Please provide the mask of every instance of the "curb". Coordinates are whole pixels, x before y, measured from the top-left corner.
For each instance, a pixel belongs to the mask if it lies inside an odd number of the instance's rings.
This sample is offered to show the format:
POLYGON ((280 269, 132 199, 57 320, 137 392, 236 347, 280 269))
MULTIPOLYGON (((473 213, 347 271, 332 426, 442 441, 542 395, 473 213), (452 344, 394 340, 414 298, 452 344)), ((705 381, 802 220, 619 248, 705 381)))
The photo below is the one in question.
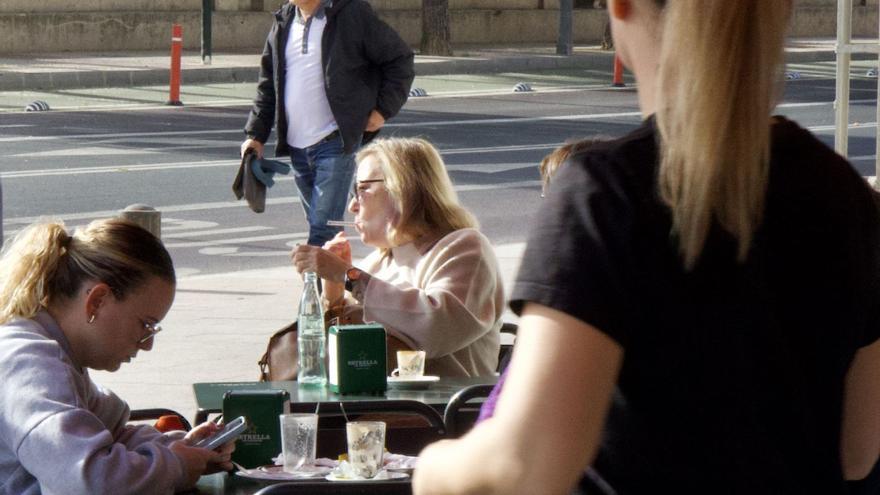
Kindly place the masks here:
MULTIPOLYGON (((539 70, 567 69, 606 70, 611 73, 613 65, 613 52, 593 52, 568 56, 549 54, 509 55, 483 55, 477 52, 469 56, 464 49, 464 56, 453 58, 427 58, 415 61, 416 76, 428 76, 458 74, 479 74, 539 70)), ((50 72, 0 72, 0 91, 62 90, 66 89, 164 85, 169 83, 169 70, 165 68, 137 69, 50 72)), ((182 69, 182 82, 192 84, 250 82, 257 82, 260 67, 255 66, 187 68, 182 69)), ((834 62, 835 58, 834 50, 788 51, 785 56, 786 63, 834 62)), ((875 57, 868 54, 853 54, 853 60, 871 60, 875 57)))

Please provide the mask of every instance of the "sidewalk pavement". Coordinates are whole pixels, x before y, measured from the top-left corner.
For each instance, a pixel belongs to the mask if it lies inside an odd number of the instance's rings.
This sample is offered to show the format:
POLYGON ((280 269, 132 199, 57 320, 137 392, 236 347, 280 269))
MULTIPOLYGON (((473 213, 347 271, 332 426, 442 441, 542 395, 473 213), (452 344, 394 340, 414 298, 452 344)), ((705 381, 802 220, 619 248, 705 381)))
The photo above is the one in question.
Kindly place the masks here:
MULTIPOLYGON (((205 381, 248 381, 258 379, 258 362, 271 335, 295 319, 302 282, 291 265, 277 268, 184 277, 179 278, 176 301, 163 323, 164 331, 156 337, 153 352, 141 353, 136 360, 115 373, 92 372, 95 380, 113 390, 134 408, 163 407, 176 409, 188 418, 194 418, 196 407, 190 384, 205 381)), ((54 56, 0 58, 0 90, 18 90, 45 87, 57 89, 87 85, 108 86, 168 84, 167 54, 144 53, 135 55, 103 54, 65 54, 54 56)), ((612 54, 593 47, 578 46, 570 57, 556 55, 552 46, 459 48, 456 57, 416 57, 416 73, 420 75, 508 72, 570 68, 612 70, 612 54)), ((259 55, 215 54, 212 66, 203 66, 197 55, 187 55, 183 61, 183 83, 231 82, 257 80, 259 55)), ((790 40, 786 56, 789 64, 834 60, 834 41, 826 40, 790 40)), ((519 243, 496 246, 506 290, 512 286, 524 246, 519 243)), ((508 310, 505 320, 517 320, 508 310)))
MULTIPOLYGON (((44 54, 28 54, 13 56, 0 56, 0 91, 53 90, 77 88, 146 86, 169 84, 170 52, 143 52, 137 53, 109 52, 89 54, 76 53, 44 54)), ((576 45, 571 56, 556 55, 554 45, 509 45, 502 47, 472 46, 457 47, 454 57, 416 56, 415 62, 417 76, 516 72, 557 69, 581 69, 613 71, 613 52, 601 50, 598 46, 576 45)), ((199 53, 189 52, 182 57, 182 84, 256 82, 259 72, 260 54, 213 53, 211 65, 203 65, 199 53)), ((828 38, 798 38, 789 40, 785 59, 789 63, 803 63, 835 60, 835 40, 828 38)), ((864 54, 856 54, 853 58, 861 58, 864 54)))

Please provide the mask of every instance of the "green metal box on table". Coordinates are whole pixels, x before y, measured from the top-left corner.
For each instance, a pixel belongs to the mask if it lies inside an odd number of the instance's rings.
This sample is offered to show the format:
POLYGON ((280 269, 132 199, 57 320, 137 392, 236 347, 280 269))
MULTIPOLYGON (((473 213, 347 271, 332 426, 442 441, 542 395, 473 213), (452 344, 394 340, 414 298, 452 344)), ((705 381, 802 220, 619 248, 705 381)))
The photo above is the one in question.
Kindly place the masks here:
POLYGON ((272 458, 280 454, 282 450, 279 415, 290 412, 290 394, 285 390, 270 389, 266 390, 230 390, 223 395, 223 418, 230 421, 242 415, 247 419, 248 427, 238 439, 231 459, 247 468, 254 468, 272 463, 272 458))
POLYGON ((343 394, 354 393, 381 393, 387 389, 386 370, 386 333, 383 326, 376 324, 363 324, 361 325, 351 325, 331 326, 328 332, 328 354, 329 358, 328 375, 328 386, 332 392, 343 394))

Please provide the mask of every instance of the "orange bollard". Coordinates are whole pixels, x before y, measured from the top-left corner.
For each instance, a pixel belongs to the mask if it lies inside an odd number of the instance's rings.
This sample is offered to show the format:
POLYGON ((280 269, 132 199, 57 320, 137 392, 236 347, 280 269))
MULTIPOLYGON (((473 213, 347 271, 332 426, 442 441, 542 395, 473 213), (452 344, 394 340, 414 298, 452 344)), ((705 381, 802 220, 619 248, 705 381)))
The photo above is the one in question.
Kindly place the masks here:
POLYGON ((180 99, 181 54, 182 48, 182 26, 178 24, 172 25, 171 62, 170 78, 169 99, 166 104, 174 106, 182 106, 180 99))
POLYGON ((623 67, 622 63, 617 55, 615 53, 614 60, 613 74, 613 78, 612 87, 625 87, 623 79, 623 67))

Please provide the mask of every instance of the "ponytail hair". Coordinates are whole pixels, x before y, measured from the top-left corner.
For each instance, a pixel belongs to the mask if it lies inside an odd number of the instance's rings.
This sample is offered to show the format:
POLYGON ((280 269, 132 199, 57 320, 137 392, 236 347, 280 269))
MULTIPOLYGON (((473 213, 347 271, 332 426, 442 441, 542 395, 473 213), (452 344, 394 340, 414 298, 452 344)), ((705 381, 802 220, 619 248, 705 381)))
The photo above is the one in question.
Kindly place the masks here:
POLYGON ((113 291, 114 296, 121 299, 147 281, 148 277, 156 276, 170 283, 175 284, 175 274, 170 256, 160 241, 149 232, 133 223, 120 219, 95 220, 71 237, 61 222, 46 222, 34 224, 26 228, 7 244, 0 259, 0 325, 14 318, 32 318, 37 312, 55 302, 73 298, 85 282, 92 280, 106 283, 113 291))
POLYGON ((661 138, 659 189, 661 198, 671 207, 674 231, 677 235, 685 267, 691 270, 699 258, 714 221, 738 241, 737 259, 744 262, 763 214, 770 153, 770 119, 778 94, 784 39, 790 12, 790 2, 773 0, 677 0, 665 2, 662 52, 659 73, 657 124, 661 138))

